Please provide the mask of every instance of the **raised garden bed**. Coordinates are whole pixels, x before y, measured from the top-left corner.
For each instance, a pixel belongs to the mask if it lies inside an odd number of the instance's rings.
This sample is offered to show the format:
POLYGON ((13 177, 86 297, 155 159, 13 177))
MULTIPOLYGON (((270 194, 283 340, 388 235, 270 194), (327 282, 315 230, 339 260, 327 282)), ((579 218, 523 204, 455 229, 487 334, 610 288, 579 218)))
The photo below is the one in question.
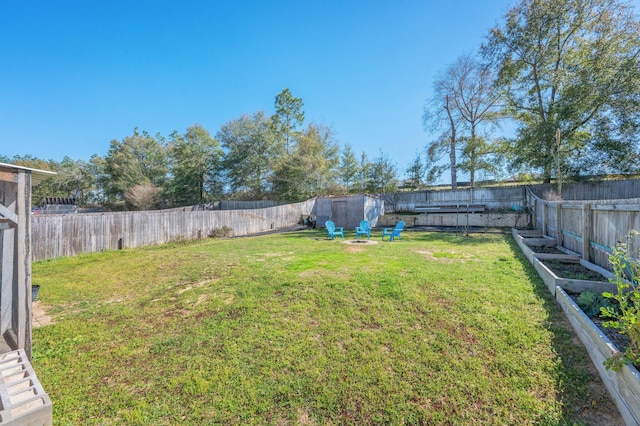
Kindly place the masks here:
MULTIPOLYGON (((589 278, 584 271, 591 269, 596 272, 596 266, 582 260, 572 268, 576 269, 580 266, 583 266, 578 274, 564 273, 562 267, 560 270, 560 276, 547 266, 548 260, 543 261, 535 257, 532 262, 534 267, 545 282, 550 292, 555 295, 556 287, 559 287, 566 291, 580 293, 589 290, 597 293, 608 292, 616 292, 615 284, 609 282, 607 278, 598 273, 599 279, 594 275, 589 278)), ((566 262, 565 266, 567 270, 570 264, 566 262)))
POLYGON ((523 237, 524 243, 529 246, 544 247, 556 247, 556 240, 552 238, 544 237, 523 237))
POLYGON ((606 291, 616 292, 615 284, 607 281, 590 281, 582 278, 594 278, 598 280, 608 280, 613 274, 583 260, 569 262, 559 259, 553 261, 546 259, 542 261, 525 242, 526 238, 521 235, 518 230, 513 229, 512 234, 521 249, 537 271, 562 308, 578 336, 582 342, 626 424, 631 425, 640 425, 640 374, 636 368, 626 364, 618 371, 609 370, 603 364, 605 360, 621 350, 607 337, 609 333, 597 326, 581 309, 567 292, 578 293, 589 290, 599 293, 606 291), (550 263, 553 269, 546 265, 550 263))
POLYGON ((601 273, 587 267, 580 263, 578 259, 574 261, 557 258, 546 258, 541 262, 559 277, 567 279, 604 282, 608 282, 608 279, 601 274, 601 273))
POLYGON ((557 247, 553 246, 548 247, 546 246, 531 246, 532 252, 533 250, 536 255, 543 254, 565 255, 566 253, 558 249, 557 247))
MULTIPOLYGON (((530 246, 534 256, 539 259, 544 259, 561 260, 574 262, 579 263, 581 257, 566 250, 560 249, 554 245, 552 246, 530 246)), ((526 244, 526 238, 525 241, 526 244)))
MULTIPOLYGON (((630 340, 628 336, 623 334, 620 334, 617 329, 610 327, 605 327, 604 324, 607 320, 602 318, 598 316, 591 315, 585 312, 585 313, 597 328, 613 343, 616 348, 622 352, 624 352, 630 344, 630 340)), ((578 301, 580 294, 578 293, 571 293, 567 292, 567 294, 579 307, 580 305, 578 301)))
MULTIPOLYGON (((555 295, 556 287, 559 286, 568 291, 578 293, 588 290, 600 293, 607 291, 616 291, 615 285, 608 281, 612 274, 594 264, 582 260, 579 256, 571 254, 557 254, 537 253, 533 251, 528 238, 522 237, 519 230, 513 229, 512 235, 527 258, 538 272, 552 294, 555 295), (548 265, 555 265, 555 270, 548 265)), ((547 247, 555 247, 555 240, 548 238, 535 238, 540 240, 553 241, 547 247)))
POLYGON ((604 361, 620 351, 605 334, 580 308, 564 290, 558 287, 556 293, 556 298, 583 344, 624 420, 627 425, 640 425, 640 374, 636 368, 630 365, 624 365, 617 371, 605 368, 604 361))

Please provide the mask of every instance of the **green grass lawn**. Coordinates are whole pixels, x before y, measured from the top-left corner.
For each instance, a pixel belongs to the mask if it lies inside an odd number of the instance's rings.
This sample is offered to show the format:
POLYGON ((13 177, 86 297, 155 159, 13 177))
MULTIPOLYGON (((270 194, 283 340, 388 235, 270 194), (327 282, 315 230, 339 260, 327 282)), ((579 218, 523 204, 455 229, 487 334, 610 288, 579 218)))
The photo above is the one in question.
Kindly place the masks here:
POLYGON ((611 401, 592 386, 598 382, 584 349, 573 341, 560 310, 510 236, 404 232, 402 240, 371 245, 349 245, 325 239, 320 230, 248 238, 215 239, 38 262, 33 265, 33 282, 41 285, 39 299, 49 308, 54 324, 33 331, 33 363, 39 377, 54 403, 54 423, 115 424, 421 424, 556 424, 587 423, 592 410, 611 401))

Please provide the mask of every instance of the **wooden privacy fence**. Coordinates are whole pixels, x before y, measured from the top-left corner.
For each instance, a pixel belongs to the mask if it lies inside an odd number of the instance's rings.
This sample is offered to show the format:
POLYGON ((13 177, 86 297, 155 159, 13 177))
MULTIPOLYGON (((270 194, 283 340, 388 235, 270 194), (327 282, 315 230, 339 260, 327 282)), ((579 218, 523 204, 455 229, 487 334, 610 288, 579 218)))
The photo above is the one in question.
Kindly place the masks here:
POLYGON ((583 259, 606 269, 611 270, 608 259, 612 249, 620 241, 629 243, 632 250, 637 253, 639 240, 636 238, 626 241, 630 230, 640 230, 640 198, 615 200, 567 201, 544 201, 528 190, 527 195, 527 201, 532 217, 532 222, 536 228, 542 230, 544 235, 555 238, 558 245, 581 255, 583 259))
MULTIPOLYGON (((473 188, 469 187, 461 188, 455 190, 447 189, 424 190, 380 195, 385 201, 385 207, 388 211, 393 210, 399 212, 412 212, 421 206, 451 206, 482 205, 489 209, 500 209, 524 206, 527 189, 540 197, 545 193, 555 190, 555 186, 548 184, 526 185, 479 187, 473 188)), ((561 197, 565 200, 596 200, 629 199, 640 197, 640 180, 636 179, 626 180, 609 180, 585 182, 572 182, 564 184, 561 197)))
POLYGON ((385 198, 385 206, 387 210, 394 210, 400 212, 412 212, 422 206, 462 206, 480 204, 484 206, 488 209, 497 209, 510 208, 514 206, 523 206, 525 199, 525 186, 510 186, 507 187, 467 188, 452 190, 433 190, 406 192, 399 192, 385 198))
POLYGON ((205 238, 223 227, 229 227, 233 236, 244 236, 289 227, 298 223, 302 215, 311 214, 315 206, 315 199, 304 202, 260 209, 247 210, 183 211, 156 211, 76 214, 68 215, 32 216, 32 246, 33 260, 43 260, 86 253, 167 243, 176 240, 205 238))

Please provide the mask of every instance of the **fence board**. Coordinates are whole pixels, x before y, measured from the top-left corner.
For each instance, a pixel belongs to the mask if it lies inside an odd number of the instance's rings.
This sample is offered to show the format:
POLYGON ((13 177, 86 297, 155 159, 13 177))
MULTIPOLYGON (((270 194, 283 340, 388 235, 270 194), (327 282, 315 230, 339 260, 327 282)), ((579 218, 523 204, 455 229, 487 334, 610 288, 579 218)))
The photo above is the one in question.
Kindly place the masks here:
POLYGON ((561 231, 563 235, 563 246, 569 250, 578 253, 582 253, 582 238, 581 238, 583 231, 583 214, 581 206, 579 207, 565 206, 561 204, 562 216, 563 218, 561 231))
MULTIPOLYGON (((562 200, 599 200, 622 199, 630 199, 640 197, 640 180, 636 179, 630 179, 626 180, 614 180, 583 182, 573 182, 564 184, 562 190, 562 200)), ((534 192, 537 197, 542 198, 545 191, 556 190, 555 185, 547 184, 542 184, 538 185, 529 185, 530 190, 534 192)))

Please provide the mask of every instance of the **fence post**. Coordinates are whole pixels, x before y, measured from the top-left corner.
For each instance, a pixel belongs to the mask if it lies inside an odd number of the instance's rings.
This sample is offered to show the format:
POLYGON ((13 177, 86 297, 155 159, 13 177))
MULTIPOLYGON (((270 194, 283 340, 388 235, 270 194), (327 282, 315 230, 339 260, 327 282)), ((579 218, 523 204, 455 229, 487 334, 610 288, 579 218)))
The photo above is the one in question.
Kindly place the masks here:
POLYGON ((537 198, 533 196, 532 192, 527 191, 526 197, 525 201, 526 201, 527 210, 528 214, 528 224, 532 229, 537 229, 536 216, 537 202, 537 198))
POLYGON ((591 205, 587 203, 583 203, 582 214, 583 227, 582 244, 583 244, 582 251, 582 258, 586 261, 590 261, 590 251, 591 229, 591 205))
POLYGON ((549 207, 548 202, 544 201, 542 203, 543 212, 542 210, 542 231, 544 236, 548 235, 548 209, 549 207))
POLYGON ((563 227, 562 214, 562 205, 559 201, 556 204, 556 245, 559 246, 563 246, 563 236, 562 231, 563 227))
POLYGON ((533 229, 538 229, 538 223, 537 219, 538 209, 538 205, 539 203, 537 198, 533 198, 533 209, 532 213, 531 218, 533 229))

